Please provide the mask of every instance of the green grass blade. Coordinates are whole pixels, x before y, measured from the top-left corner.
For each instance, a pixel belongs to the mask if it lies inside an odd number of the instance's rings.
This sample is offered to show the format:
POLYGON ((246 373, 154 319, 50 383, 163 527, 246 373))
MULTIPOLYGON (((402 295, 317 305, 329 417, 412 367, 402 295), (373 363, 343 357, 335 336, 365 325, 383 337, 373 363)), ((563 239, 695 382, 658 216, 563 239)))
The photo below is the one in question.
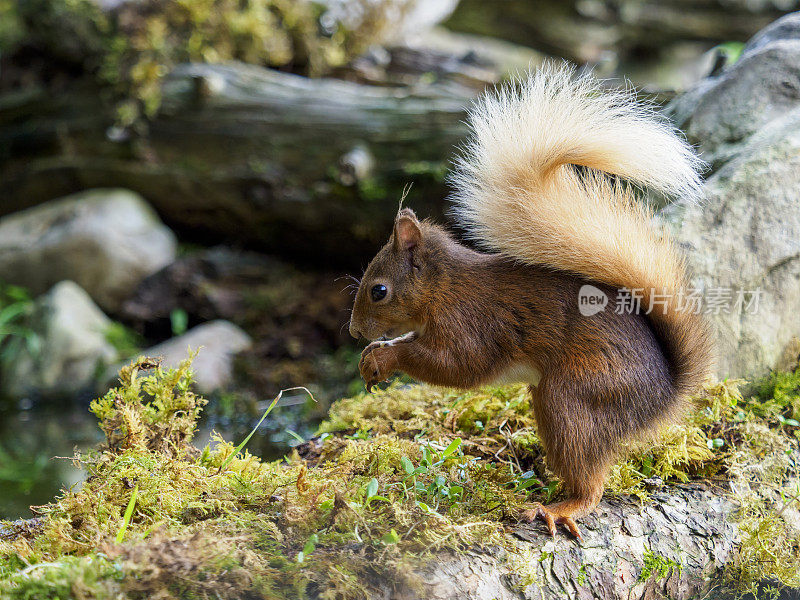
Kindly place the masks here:
POLYGON ((18 317, 28 309, 29 305, 20 302, 20 303, 11 304, 0 310, 0 324, 5 324, 10 322, 18 317))
POLYGON ((304 438, 292 430, 287 428, 285 431, 296 440, 300 443, 305 443, 305 442, 304 438))
POLYGON ((124 538, 125 533, 129 525, 135 506, 138 495, 138 483, 134 487, 131 498, 124 513, 123 522, 116 537, 116 543, 121 544, 124 538))
POLYGON ((281 398, 284 392, 295 390, 304 390, 313 400, 314 398, 310 391, 306 388, 302 386, 298 386, 281 390, 274 399, 253 429, 243 441, 236 447, 234 451, 223 463, 220 467, 218 473, 222 472, 246 445, 255 433, 259 427, 276 405, 281 398))

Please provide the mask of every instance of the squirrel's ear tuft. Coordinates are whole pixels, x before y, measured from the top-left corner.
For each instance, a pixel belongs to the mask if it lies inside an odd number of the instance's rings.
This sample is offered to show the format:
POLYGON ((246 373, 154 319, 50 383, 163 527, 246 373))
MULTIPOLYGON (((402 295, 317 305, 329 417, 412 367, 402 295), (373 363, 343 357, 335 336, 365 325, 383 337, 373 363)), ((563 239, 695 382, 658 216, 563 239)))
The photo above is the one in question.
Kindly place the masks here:
POLYGON ((395 222, 394 233, 394 240, 395 248, 399 250, 410 250, 417 246, 421 241, 422 235, 420 224, 412 209, 404 208, 398 212, 395 222))

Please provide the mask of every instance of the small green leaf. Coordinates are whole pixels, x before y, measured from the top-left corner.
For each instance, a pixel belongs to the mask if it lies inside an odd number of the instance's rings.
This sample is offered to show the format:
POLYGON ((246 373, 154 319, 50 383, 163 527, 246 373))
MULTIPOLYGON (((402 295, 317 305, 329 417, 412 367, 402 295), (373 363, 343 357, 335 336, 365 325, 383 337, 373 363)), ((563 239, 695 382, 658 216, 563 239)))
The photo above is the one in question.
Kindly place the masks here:
POLYGON ((547 500, 545 501, 549 502, 552 497, 555 493, 558 487, 559 483, 558 481, 551 481, 546 485, 547 500))
POLYGON ((454 453, 460 446, 463 441, 459 438, 455 438, 448 446, 444 451, 441 458, 445 459, 454 453))
POLYGON ((399 542, 400 538, 394 528, 393 528, 380 539, 386 544, 395 544, 399 542))
POLYGON ((428 466, 432 465, 433 461, 432 454, 428 446, 424 446, 422 452, 422 463, 428 466))
POLYGON ((414 473, 414 468, 413 464, 407 456, 403 455, 401 458, 401 463, 404 470, 406 474, 411 475, 414 473))
POLYGON ((727 59, 727 63, 730 65, 734 64, 739 60, 745 45, 743 42, 737 41, 730 41, 719 44, 716 48, 720 53, 725 55, 727 59))
POLYGON ((653 471, 653 458, 650 454, 643 456, 642 463, 642 472, 645 477, 650 477, 653 471))
POLYGON ((520 480, 517 486, 517 491, 521 491, 529 488, 535 485, 543 485, 536 475, 536 471, 530 470, 520 475, 520 480))
POLYGON ((372 478, 367 486, 366 495, 367 493, 366 499, 368 500, 377 494, 379 486, 378 480, 376 478, 372 478))
POLYGON ((314 551, 319 540, 317 533, 311 535, 304 546, 302 553, 306 556, 310 554, 314 551))
POLYGON ((347 439, 358 440, 365 440, 369 439, 370 430, 359 429, 357 432, 351 435, 347 435, 343 436, 347 439))
POLYGON ((188 315, 186 311, 180 308, 175 308, 170 313, 170 319, 172 332, 174 336, 179 336, 186 332, 188 327, 188 315))
POLYGON ((541 485, 541 483, 538 479, 534 478, 529 478, 531 479, 526 479, 521 481, 517 486, 517 490, 520 491, 527 489, 537 484, 541 485))

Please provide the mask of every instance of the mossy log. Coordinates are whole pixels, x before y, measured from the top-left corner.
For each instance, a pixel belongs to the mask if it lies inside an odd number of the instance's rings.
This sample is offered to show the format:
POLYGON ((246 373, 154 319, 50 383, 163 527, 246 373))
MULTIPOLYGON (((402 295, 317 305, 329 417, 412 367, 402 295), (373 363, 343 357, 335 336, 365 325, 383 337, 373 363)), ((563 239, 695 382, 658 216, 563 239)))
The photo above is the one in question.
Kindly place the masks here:
MULTIPOLYGON (((413 585, 380 579, 369 582, 370 598, 390 598, 394 600, 461 600, 465 598, 507 600, 564 598, 618 600, 665 598, 680 600, 700 597, 715 589, 740 540, 739 529, 728 517, 737 509, 736 503, 718 492, 701 485, 668 486, 652 494, 651 500, 643 505, 634 500, 615 498, 604 500, 593 515, 582 520, 583 543, 561 534, 552 539, 540 524, 509 526, 508 543, 516 546, 514 561, 506 550, 468 549, 456 552, 443 552, 434 560, 429 560, 412 574, 413 585), (519 556, 530 557, 527 565, 519 563, 519 556)), ((9 540, 29 535, 39 527, 39 518, 0 524, 0 539, 9 540)))
POLYGON ((316 437, 298 446, 283 460, 265 462, 218 436, 202 450, 190 444, 205 400, 191 392, 190 359, 175 369, 163 369, 157 359, 142 357, 120 371, 120 385, 90 404, 107 439, 94 453, 77 456, 89 475, 82 486, 63 491, 52 503, 34 508, 38 520, 0 523, 0 595, 4 598, 226 598, 452 599, 573 598, 630 599, 720 597, 734 591, 756 594, 770 584, 787 598, 800 586, 797 491, 799 459, 797 421, 782 414, 795 409, 798 396, 782 394, 779 383, 796 382, 799 372, 759 384, 767 399, 742 397, 736 380, 707 385, 684 421, 665 429, 645 448, 629 448, 610 469, 606 497, 595 513, 581 520, 582 541, 560 532, 551 538, 541 523, 521 524, 518 517, 534 502, 559 499, 558 485, 545 468, 524 384, 467 392, 400 384, 335 402, 316 437))
POLYGON ((143 194, 171 226, 202 239, 235 239, 269 251, 320 264, 360 263, 384 241, 403 188, 413 182, 412 202, 427 214, 441 215, 445 205, 444 173, 454 145, 465 135, 464 109, 479 87, 445 82, 409 86, 383 87, 329 79, 311 79, 244 64, 183 64, 164 80, 162 109, 143 135, 114 130, 111 109, 104 109, 96 88, 76 85, 56 96, 44 89, 8 94, 0 98, 0 215, 80 189, 98 187, 125 187, 143 194))

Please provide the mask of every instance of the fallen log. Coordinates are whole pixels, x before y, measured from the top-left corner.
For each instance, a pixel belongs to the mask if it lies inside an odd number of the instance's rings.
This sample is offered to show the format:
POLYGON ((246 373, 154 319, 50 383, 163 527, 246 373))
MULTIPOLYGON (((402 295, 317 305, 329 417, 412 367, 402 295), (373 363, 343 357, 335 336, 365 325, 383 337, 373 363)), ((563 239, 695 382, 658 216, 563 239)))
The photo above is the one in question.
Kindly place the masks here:
POLYGON ((767 403, 742 397, 736 381, 710 385, 685 422, 667 428, 647 448, 629 449, 611 469, 605 498, 594 513, 580 520, 582 541, 560 532, 552 538, 541 523, 521 524, 517 517, 534 501, 558 499, 557 486, 545 469, 524 385, 462 393, 423 386, 392 385, 384 391, 342 399, 333 405, 317 436, 295 448, 284 460, 262 461, 219 438, 202 452, 189 444, 204 400, 190 393, 188 360, 176 371, 154 370, 150 359, 143 357, 121 371, 120 386, 91 405, 107 438, 97 453, 80 457, 91 476, 44 506, 32 507, 39 520, 0 523, 0 596, 35 597, 30 592, 70 597, 63 586, 81 591, 73 596, 242 598, 511 599, 524 598, 633 599, 719 597, 732 592, 760 594, 770 586, 788 599, 800 589, 797 524, 800 455, 793 425, 757 415, 782 400, 776 396, 767 403), (174 395, 173 404, 151 403, 148 398, 174 395), (137 437, 125 434, 135 422, 140 429, 137 437), (171 427, 162 427, 168 412, 171 427))
MULTIPOLYGON (((583 543, 560 534, 552 539, 541 524, 522 524, 509 526, 509 543, 515 546, 513 555, 503 549, 468 549, 462 552, 444 553, 420 568, 412 577, 413 585, 378 579, 371 582, 370 599, 389 598, 396 600, 461 600, 465 598, 506 600, 564 598, 616 600, 634 600, 666 597, 675 600, 695 598, 714 589, 725 565, 737 548, 739 530, 727 517, 737 508, 731 500, 702 485, 668 487, 654 494, 652 501, 642 505, 627 498, 608 498, 601 503, 596 513, 582 521, 583 543), (517 555, 529 557, 528 564, 520 563, 517 555)), ((0 525, 0 539, 31 538, 41 519, 25 519, 0 525)))
POLYGON ((651 501, 643 505, 624 497, 606 498, 595 513, 580 523, 584 539, 582 543, 560 534, 552 539, 542 524, 518 525, 510 527, 519 553, 531 557, 527 567, 516 562, 508 563, 509 553, 471 552, 443 557, 422 572, 427 589, 422 596, 404 589, 393 597, 450 600, 469 598, 508 600, 523 598, 566 598, 617 600, 633 600, 665 597, 680 600, 699 597, 715 588, 726 564, 737 547, 740 532, 729 519, 737 504, 713 490, 699 485, 669 486, 654 494, 651 501))
POLYGON ((743 0, 599 0, 590 2, 541 0, 510 0, 501 3, 483 2, 479 0, 462 0, 446 24, 454 30, 506 39, 578 62, 606 61, 610 52, 621 62, 641 62, 643 58, 663 53, 671 47, 688 41, 704 43, 707 49, 718 43, 746 40, 771 22, 791 10, 790 4, 783 7, 777 2, 749 2, 743 0))
POLYGON ((162 109, 145 136, 114 130, 112 114, 97 99, 97 90, 83 86, 55 98, 43 89, 0 98, 0 196, 0 215, 80 189, 109 186, 132 188, 150 201, 168 224, 197 239, 234 239, 272 252, 319 264, 353 263, 369 255, 383 241, 404 186, 414 183, 413 203, 425 205, 425 214, 441 215, 445 205, 444 171, 455 144, 464 136, 464 108, 477 89, 451 83, 397 87, 368 86, 340 80, 311 79, 244 64, 189 64, 178 67, 165 81, 162 109))

